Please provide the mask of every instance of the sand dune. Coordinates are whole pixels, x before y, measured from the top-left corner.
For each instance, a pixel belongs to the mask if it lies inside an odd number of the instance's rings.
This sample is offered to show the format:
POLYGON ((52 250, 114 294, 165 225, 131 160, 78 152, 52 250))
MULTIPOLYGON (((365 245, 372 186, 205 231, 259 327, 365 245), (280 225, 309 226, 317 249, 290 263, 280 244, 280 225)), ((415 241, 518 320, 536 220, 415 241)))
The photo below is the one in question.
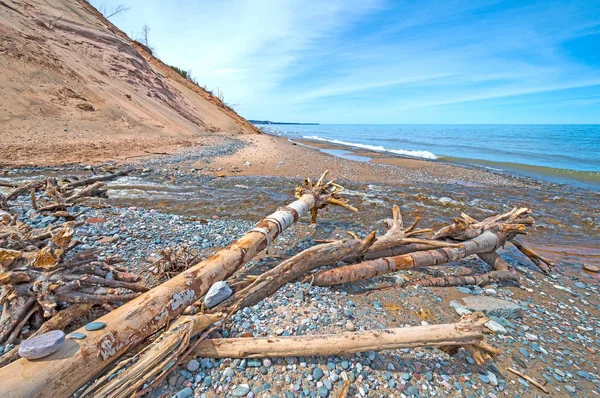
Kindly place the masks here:
POLYGON ((146 151, 169 151, 178 146, 204 144, 212 133, 238 134, 258 132, 252 125, 209 93, 182 77, 129 38, 86 2, 82 0, 58 0, 54 1, 32 0, 27 2, 7 0, 0 2, 0 141, 0 165, 47 164, 117 160, 146 151))

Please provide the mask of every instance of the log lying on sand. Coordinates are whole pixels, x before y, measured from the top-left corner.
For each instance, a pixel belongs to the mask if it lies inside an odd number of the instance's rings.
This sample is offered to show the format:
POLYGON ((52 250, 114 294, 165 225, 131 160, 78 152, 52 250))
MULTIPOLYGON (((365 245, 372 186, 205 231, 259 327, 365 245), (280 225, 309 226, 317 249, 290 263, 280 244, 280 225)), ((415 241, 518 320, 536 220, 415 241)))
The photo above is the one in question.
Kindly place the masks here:
POLYGON ((387 329, 383 330, 326 335, 317 335, 293 337, 235 338, 208 339, 201 342, 194 350, 195 355, 205 358, 252 358, 302 356, 325 356, 345 354, 368 351, 375 351, 428 346, 459 346, 477 344, 483 340, 483 325, 488 320, 479 313, 464 317, 459 323, 387 329))
POLYGON ((307 179, 304 186, 297 188, 296 195, 298 200, 268 216, 244 236, 210 258, 203 261, 177 276, 98 319, 108 326, 104 329, 92 332, 78 330, 87 334, 87 338, 79 341, 67 340, 60 350, 41 361, 29 361, 22 359, 0 369, 0 377, 4 393, 10 396, 28 397, 39 396, 69 396, 129 349, 138 344, 151 334, 156 332, 168 322, 182 313, 184 309, 202 297, 214 282, 228 278, 304 214, 310 211, 312 221, 316 220, 317 210, 331 204, 353 209, 338 196, 341 188, 332 181, 324 183, 325 173, 316 184, 307 179))

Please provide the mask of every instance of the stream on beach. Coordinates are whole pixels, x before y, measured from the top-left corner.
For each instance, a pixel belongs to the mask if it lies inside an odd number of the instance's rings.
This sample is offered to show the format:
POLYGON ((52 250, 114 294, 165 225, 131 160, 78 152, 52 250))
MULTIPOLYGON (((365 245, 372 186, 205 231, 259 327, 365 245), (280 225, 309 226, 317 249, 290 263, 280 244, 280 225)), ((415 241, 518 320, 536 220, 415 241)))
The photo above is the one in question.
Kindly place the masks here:
MULTIPOLYGON (((437 229, 464 212, 479 220, 509 210, 514 206, 531 207, 536 222, 533 233, 525 239, 538 250, 567 268, 584 263, 600 266, 600 192, 568 185, 555 184, 535 185, 527 188, 507 186, 479 186, 458 181, 452 184, 389 185, 348 183, 342 180, 348 201, 360 210, 356 214, 337 208, 330 209, 319 216, 319 223, 325 228, 316 230, 316 237, 328 238, 325 233, 335 227, 361 233, 382 227, 380 221, 390 216, 392 204, 399 204, 406 224, 412 223, 416 216, 421 217, 420 227, 437 229)), ((109 198, 105 203, 119 207, 139 207, 172 214, 202 218, 218 218, 256 221, 293 199, 294 187, 301 181, 291 178, 236 176, 222 178, 185 174, 173 179, 159 173, 143 173, 123 177, 107 183, 109 198)), ((0 178, 1 182, 19 184, 49 176, 63 176, 64 172, 20 172, 13 176, 0 178)), ((511 248, 504 254, 519 260, 521 254, 511 248)), ((10 188, 0 188, 5 194, 10 188)), ((70 171, 69 175, 78 175, 70 171)))

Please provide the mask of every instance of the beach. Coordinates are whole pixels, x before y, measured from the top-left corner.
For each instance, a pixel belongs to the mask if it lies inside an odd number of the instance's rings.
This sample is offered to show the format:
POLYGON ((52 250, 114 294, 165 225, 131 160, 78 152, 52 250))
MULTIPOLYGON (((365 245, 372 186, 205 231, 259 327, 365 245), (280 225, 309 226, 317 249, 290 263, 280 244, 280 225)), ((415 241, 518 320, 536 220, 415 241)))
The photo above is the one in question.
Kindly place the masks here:
MULTIPOLYGON (((517 318, 493 317, 503 331, 490 334, 487 340, 501 351, 494 361, 480 368, 465 351, 453 356, 427 348, 341 356, 268 358, 257 360, 191 358, 162 384, 154 396, 186 395, 188 388, 206 396, 296 396, 317 393, 336 397, 348 379, 351 391, 361 396, 397 396, 424 395, 435 392, 445 396, 538 396, 541 392, 526 380, 511 375, 505 368, 516 367, 545 385, 556 397, 598 390, 598 304, 600 277, 582 270, 582 264, 599 265, 597 192, 578 187, 551 183, 480 168, 395 156, 312 141, 296 141, 264 134, 228 136, 216 134, 208 145, 177 148, 171 156, 146 154, 123 162, 4 168, 0 180, 17 184, 51 175, 83 175, 109 167, 135 167, 135 172, 108 183, 108 196, 102 207, 83 205, 76 209, 85 225, 76 232, 83 243, 81 250, 98 248, 104 256, 120 256, 129 271, 141 274, 152 286, 161 282, 150 265, 159 258, 161 249, 188 246, 206 258, 246 232, 263 216, 292 200, 294 188, 307 176, 314 180, 326 169, 346 190, 346 199, 358 209, 358 214, 335 208, 320 214, 316 228, 303 219, 231 278, 232 282, 262 272, 321 240, 344 238, 350 230, 362 236, 373 230, 383 233, 382 219, 390 217, 392 205, 399 204, 406 224, 421 216, 421 226, 439 228, 464 211, 479 219, 518 206, 530 206, 537 221, 532 234, 526 237, 531 246, 559 264, 550 275, 545 275, 512 246, 500 251, 521 276, 520 284, 435 288, 402 287, 411 279, 432 276, 485 273, 490 267, 473 257, 443 267, 403 272, 335 287, 318 287, 298 281, 287 285, 271 297, 235 315, 214 337, 290 335, 294 336, 453 322, 459 318, 452 304, 467 296, 496 298, 518 305, 521 313, 517 318)), ((22 210, 23 220, 36 226, 47 226, 61 221, 40 218, 23 196, 14 205, 22 210)), ((96 310, 82 324, 101 314, 96 310)))

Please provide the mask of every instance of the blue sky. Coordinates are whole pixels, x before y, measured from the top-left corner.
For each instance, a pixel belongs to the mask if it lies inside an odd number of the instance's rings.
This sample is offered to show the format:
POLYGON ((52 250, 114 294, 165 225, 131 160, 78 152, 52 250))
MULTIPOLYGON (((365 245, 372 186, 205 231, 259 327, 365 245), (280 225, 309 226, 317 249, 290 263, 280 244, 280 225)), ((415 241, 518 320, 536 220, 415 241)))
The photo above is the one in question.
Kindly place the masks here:
POLYGON ((226 101, 247 119, 331 123, 600 123, 600 1, 471 1, 297 0, 214 0, 191 1, 130 0, 92 1, 110 8, 121 3, 132 9, 113 17, 111 21, 135 39, 145 23, 150 27, 150 43, 164 62, 190 70, 201 85, 222 90, 226 101))

